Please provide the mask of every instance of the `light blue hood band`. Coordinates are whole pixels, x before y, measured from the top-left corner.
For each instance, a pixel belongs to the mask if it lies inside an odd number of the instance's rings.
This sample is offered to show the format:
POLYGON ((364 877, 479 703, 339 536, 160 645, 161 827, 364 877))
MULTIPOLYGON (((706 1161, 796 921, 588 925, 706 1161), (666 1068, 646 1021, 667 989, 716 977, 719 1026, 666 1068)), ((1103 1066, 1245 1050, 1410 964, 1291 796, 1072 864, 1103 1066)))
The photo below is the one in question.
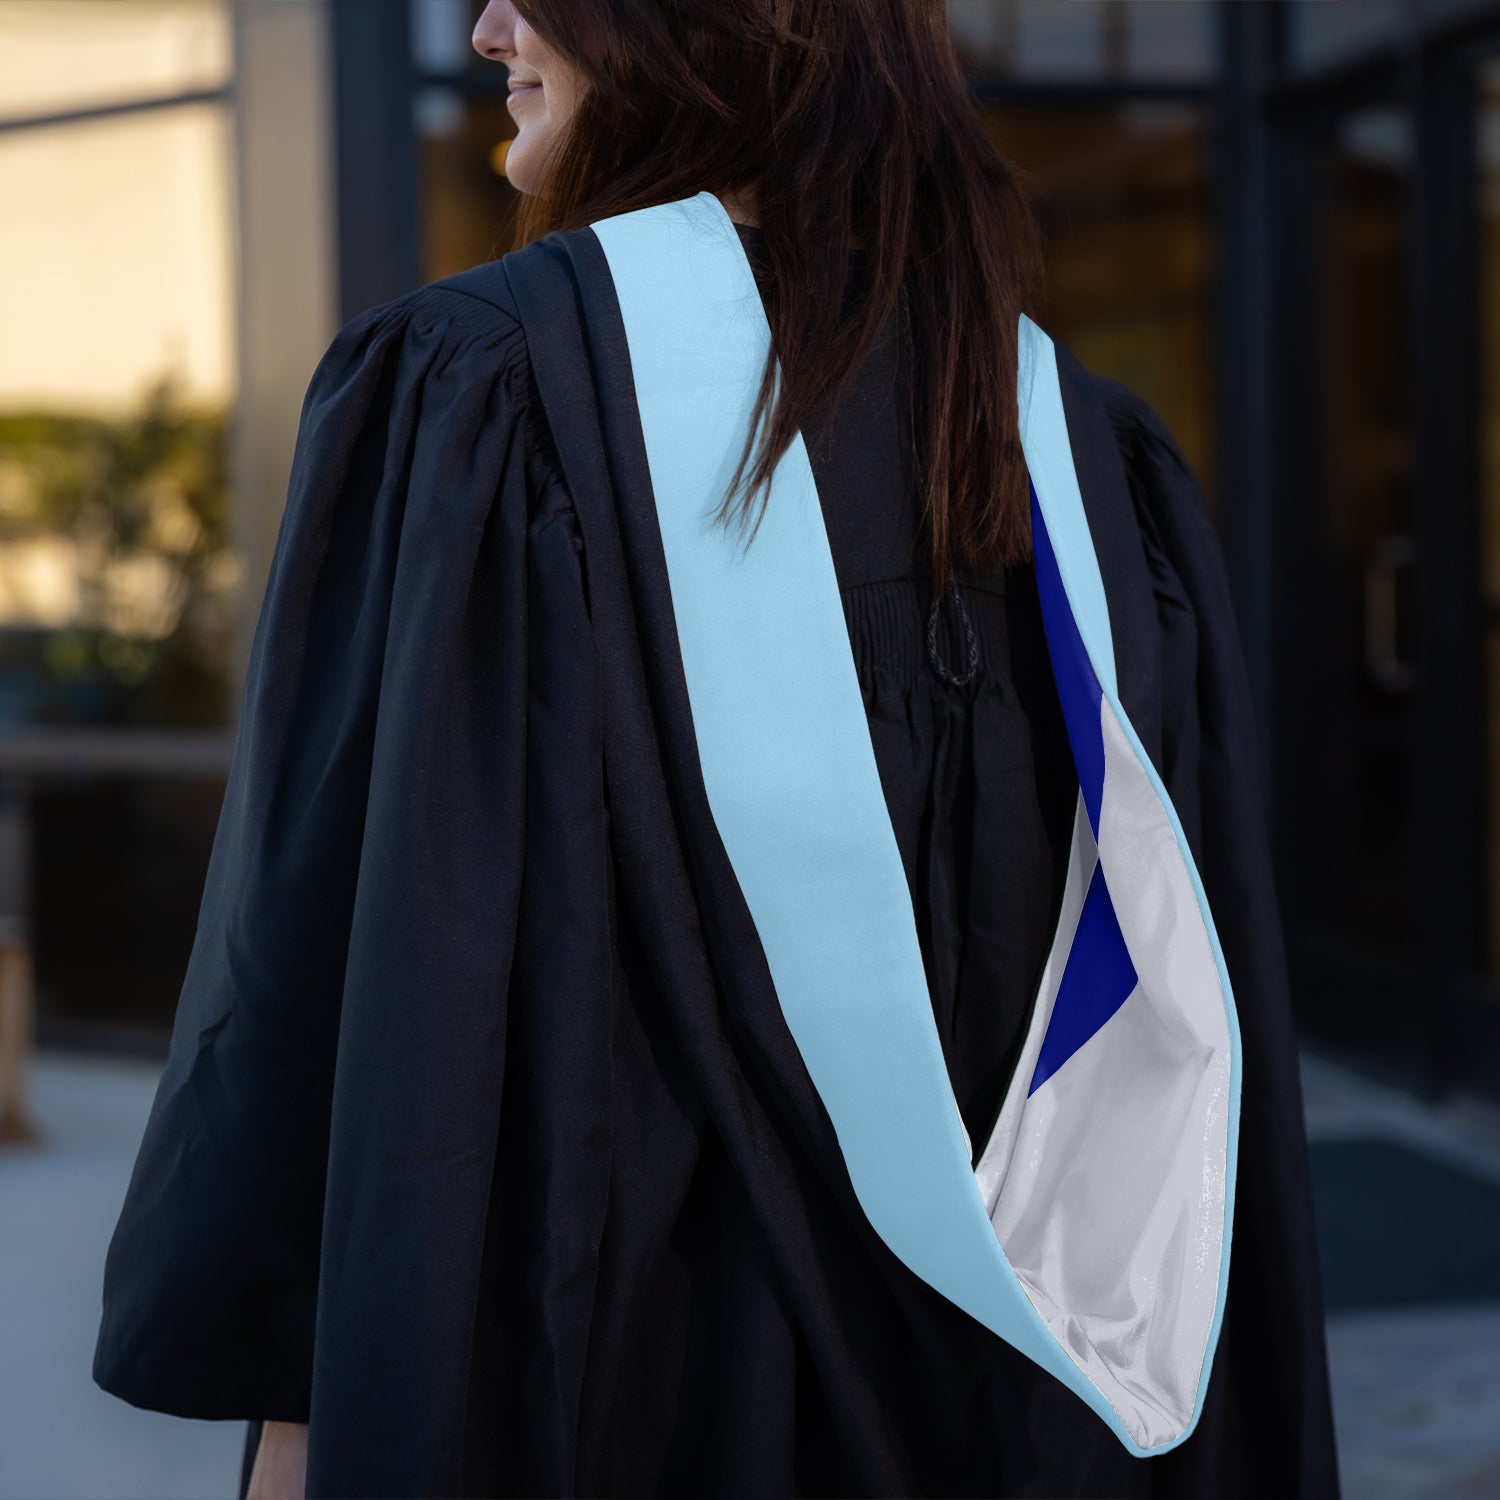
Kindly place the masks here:
POLYGON ((753 545, 710 523, 742 450, 771 335, 743 244, 717 196, 706 192, 595 222, 623 317, 700 762, 712 814, 760 937, 785 1020, 833 1124, 857 1199, 882 1240, 916 1274, 1080 1395, 1136 1456, 1161 1454, 1188 1437, 1200 1414, 1227 1285, 1241 1069, 1232 991, 1200 880, 1171 802, 1118 701, 1108 607, 1075 471, 1051 340, 1023 316, 1018 408, 1032 494, 1036 563, 1050 653, 1081 783, 1067 898, 1017 1073, 976 1167, 950 1085, 930 1001, 907 880, 881 787, 816 486, 800 433, 779 463, 753 545))

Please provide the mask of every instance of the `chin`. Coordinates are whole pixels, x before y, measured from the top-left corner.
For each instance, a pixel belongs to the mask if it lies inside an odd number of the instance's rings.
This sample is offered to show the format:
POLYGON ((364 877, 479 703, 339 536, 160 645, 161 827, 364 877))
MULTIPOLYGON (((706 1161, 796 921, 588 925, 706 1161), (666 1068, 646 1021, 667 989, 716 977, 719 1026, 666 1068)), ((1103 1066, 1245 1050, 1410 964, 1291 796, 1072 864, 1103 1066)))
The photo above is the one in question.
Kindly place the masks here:
POLYGON ((518 192, 529 193, 534 190, 536 178, 535 165, 532 159, 535 154, 534 143, 529 141, 524 144, 518 134, 507 151, 504 171, 509 182, 518 192))

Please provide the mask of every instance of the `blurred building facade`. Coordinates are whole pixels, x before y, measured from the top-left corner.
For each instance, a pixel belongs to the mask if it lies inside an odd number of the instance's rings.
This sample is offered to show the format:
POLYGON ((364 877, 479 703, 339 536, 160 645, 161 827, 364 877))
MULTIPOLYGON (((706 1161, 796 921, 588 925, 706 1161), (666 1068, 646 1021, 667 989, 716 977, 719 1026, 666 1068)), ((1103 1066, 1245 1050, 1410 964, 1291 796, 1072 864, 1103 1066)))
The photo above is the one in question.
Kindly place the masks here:
MULTIPOLYGON (((1038 319, 1091 367, 1129 383, 1163 414, 1198 472, 1224 537, 1256 700, 1300 1023, 1309 1036, 1414 1088, 1500 1090, 1500 0, 948 0, 950 26, 998 142, 1035 180, 1049 246, 1049 300, 1038 319)), ((302 395, 317 358, 340 324, 370 305, 508 250, 516 200, 503 175, 506 73, 472 53, 473 0, 0 0, 0 783, 27 816, 28 886, 42 1042, 159 1049, 178 993, 229 757, 240 683, 276 530, 302 395)))

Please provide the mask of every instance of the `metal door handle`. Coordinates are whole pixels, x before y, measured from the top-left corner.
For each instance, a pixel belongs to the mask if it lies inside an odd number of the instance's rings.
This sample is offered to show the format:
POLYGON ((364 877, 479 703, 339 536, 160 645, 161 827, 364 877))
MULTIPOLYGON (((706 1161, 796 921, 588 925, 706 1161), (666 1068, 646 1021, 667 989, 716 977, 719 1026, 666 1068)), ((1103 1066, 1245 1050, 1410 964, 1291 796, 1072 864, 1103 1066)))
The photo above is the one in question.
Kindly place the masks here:
POLYGON ((1384 690, 1397 694, 1409 693, 1417 684, 1416 666, 1401 657, 1399 641, 1399 571, 1415 563, 1416 550, 1411 538, 1403 535, 1389 535, 1381 539, 1373 548, 1364 573, 1364 645, 1365 665, 1371 679, 1384 690))

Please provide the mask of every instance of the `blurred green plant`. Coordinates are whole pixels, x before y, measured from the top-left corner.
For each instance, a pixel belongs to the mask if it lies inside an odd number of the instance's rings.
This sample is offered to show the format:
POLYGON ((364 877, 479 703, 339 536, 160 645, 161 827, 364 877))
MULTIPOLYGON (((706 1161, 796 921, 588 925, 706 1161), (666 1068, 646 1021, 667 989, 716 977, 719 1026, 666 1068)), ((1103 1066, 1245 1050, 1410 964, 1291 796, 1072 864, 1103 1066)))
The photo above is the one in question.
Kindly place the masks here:
POLYGON ((187 406, 174 374, 153 383, 138 414, 118 419, 41 410, 0 413, 0 721, 178 727, 223 725, 240 569, 230 538, 229 417, 225 410, 187 406))

